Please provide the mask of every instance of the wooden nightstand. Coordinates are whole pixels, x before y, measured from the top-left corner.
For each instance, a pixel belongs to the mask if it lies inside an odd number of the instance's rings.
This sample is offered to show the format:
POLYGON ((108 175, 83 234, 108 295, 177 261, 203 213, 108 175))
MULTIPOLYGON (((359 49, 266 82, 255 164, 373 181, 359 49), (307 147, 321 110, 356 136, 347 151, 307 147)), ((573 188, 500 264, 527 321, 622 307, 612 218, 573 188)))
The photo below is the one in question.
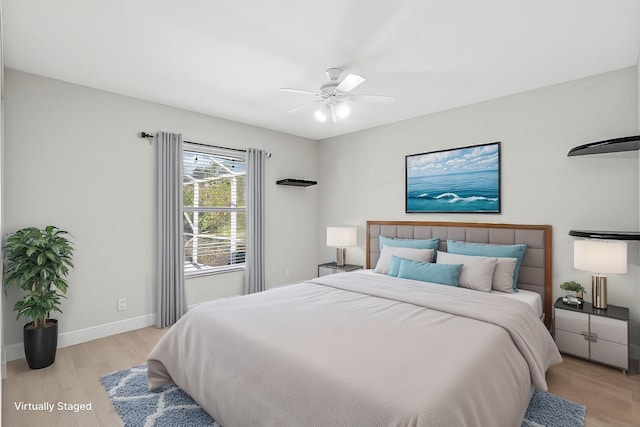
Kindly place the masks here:
POLYGON ((336 273, 354 271, 363 269, 362 265, 357 265, 347 264, 341 267, 337 266, 336 262, 331 262, 318 265, 318 277, 321 277, 327 275, 336 273))
POLYGON ((556 344, 561 352, 569 354, 619 368, 626 372, 629 365, 629 348, 628 344, 629 330, 629 312, 628 308, 609 305, 607 310, 593 308, 590 303, 584 302, 582 306, 575 306, 562 303, 562 298, 558 298, 554 305, 554 332, 556 344))

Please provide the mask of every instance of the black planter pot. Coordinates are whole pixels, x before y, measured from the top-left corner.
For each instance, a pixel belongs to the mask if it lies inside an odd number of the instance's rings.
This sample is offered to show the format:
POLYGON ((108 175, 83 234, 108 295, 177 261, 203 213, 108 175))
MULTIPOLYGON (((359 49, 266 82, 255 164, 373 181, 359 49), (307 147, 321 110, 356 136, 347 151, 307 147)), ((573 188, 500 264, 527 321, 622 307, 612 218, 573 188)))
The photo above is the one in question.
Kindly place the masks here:
POLYGON ((23 330, 25 356, 28 364, 31 369, 39 369, 47 367, 54 363, 57 349, 58 325, 56 319, 47 319, 47 327, 36 329, 29 329, 33 322, 24 325, 23 330))

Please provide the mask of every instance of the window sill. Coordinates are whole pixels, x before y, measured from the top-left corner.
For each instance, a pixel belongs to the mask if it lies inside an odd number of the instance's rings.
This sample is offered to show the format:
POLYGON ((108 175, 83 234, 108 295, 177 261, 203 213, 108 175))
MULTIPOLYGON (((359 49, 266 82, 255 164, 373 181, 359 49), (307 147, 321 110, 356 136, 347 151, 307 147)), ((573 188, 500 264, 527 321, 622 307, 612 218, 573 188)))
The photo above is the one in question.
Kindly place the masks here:
POLYGON ((245 270, 245 264, 237 264, 232 266, 209 268, 204 268, 200 270, 196 271, 185 272, 185 279, 195 278, 204 276, 220 274, 241 271, 245 270))

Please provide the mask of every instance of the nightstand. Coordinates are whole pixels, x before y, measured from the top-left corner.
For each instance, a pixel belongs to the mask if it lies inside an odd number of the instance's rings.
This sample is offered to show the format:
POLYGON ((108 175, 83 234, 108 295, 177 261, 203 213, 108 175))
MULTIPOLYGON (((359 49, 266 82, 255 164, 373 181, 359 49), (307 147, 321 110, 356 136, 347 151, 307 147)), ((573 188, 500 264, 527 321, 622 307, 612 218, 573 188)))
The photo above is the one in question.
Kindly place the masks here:
POLYGON ((357 265, 347 264, 341 267, 337 266, 336 262, 331 262, 318 265, 318 277, 320 277, 331 274, 343 272, 347 272, 351 271, 360 270, 363 268, 361 265, 357 265))
POLYGON ((561 297, 554 303, 554 332, 556 344, 561 352, 622 369, 624 373, 628 370, 629 356, 628 336, 629 338, 629 312, 628 308, 615 306, 610 304, 606 310, 594 308, 591 303, 585 302, 580 306, 564 304, 561 297))

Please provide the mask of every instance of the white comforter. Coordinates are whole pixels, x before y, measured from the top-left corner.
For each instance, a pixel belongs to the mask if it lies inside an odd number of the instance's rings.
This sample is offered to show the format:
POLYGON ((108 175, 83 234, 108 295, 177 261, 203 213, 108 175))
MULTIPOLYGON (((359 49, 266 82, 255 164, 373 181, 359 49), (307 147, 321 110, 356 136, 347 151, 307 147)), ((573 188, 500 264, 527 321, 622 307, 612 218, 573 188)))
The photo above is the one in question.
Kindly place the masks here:
POLYGON ((150 355, 148 377, 151 390, 173 381, 188 393, 224 427, 252 426, 520 426, 531 393, 531 384, 546 391, 545 370, 562 360, 547 330, 530 307, 523 303, 471 290, 393 278, 368 272, 355 272, 333 275, 260 293, 202 304, 190 311, 168 331, 150 355))

